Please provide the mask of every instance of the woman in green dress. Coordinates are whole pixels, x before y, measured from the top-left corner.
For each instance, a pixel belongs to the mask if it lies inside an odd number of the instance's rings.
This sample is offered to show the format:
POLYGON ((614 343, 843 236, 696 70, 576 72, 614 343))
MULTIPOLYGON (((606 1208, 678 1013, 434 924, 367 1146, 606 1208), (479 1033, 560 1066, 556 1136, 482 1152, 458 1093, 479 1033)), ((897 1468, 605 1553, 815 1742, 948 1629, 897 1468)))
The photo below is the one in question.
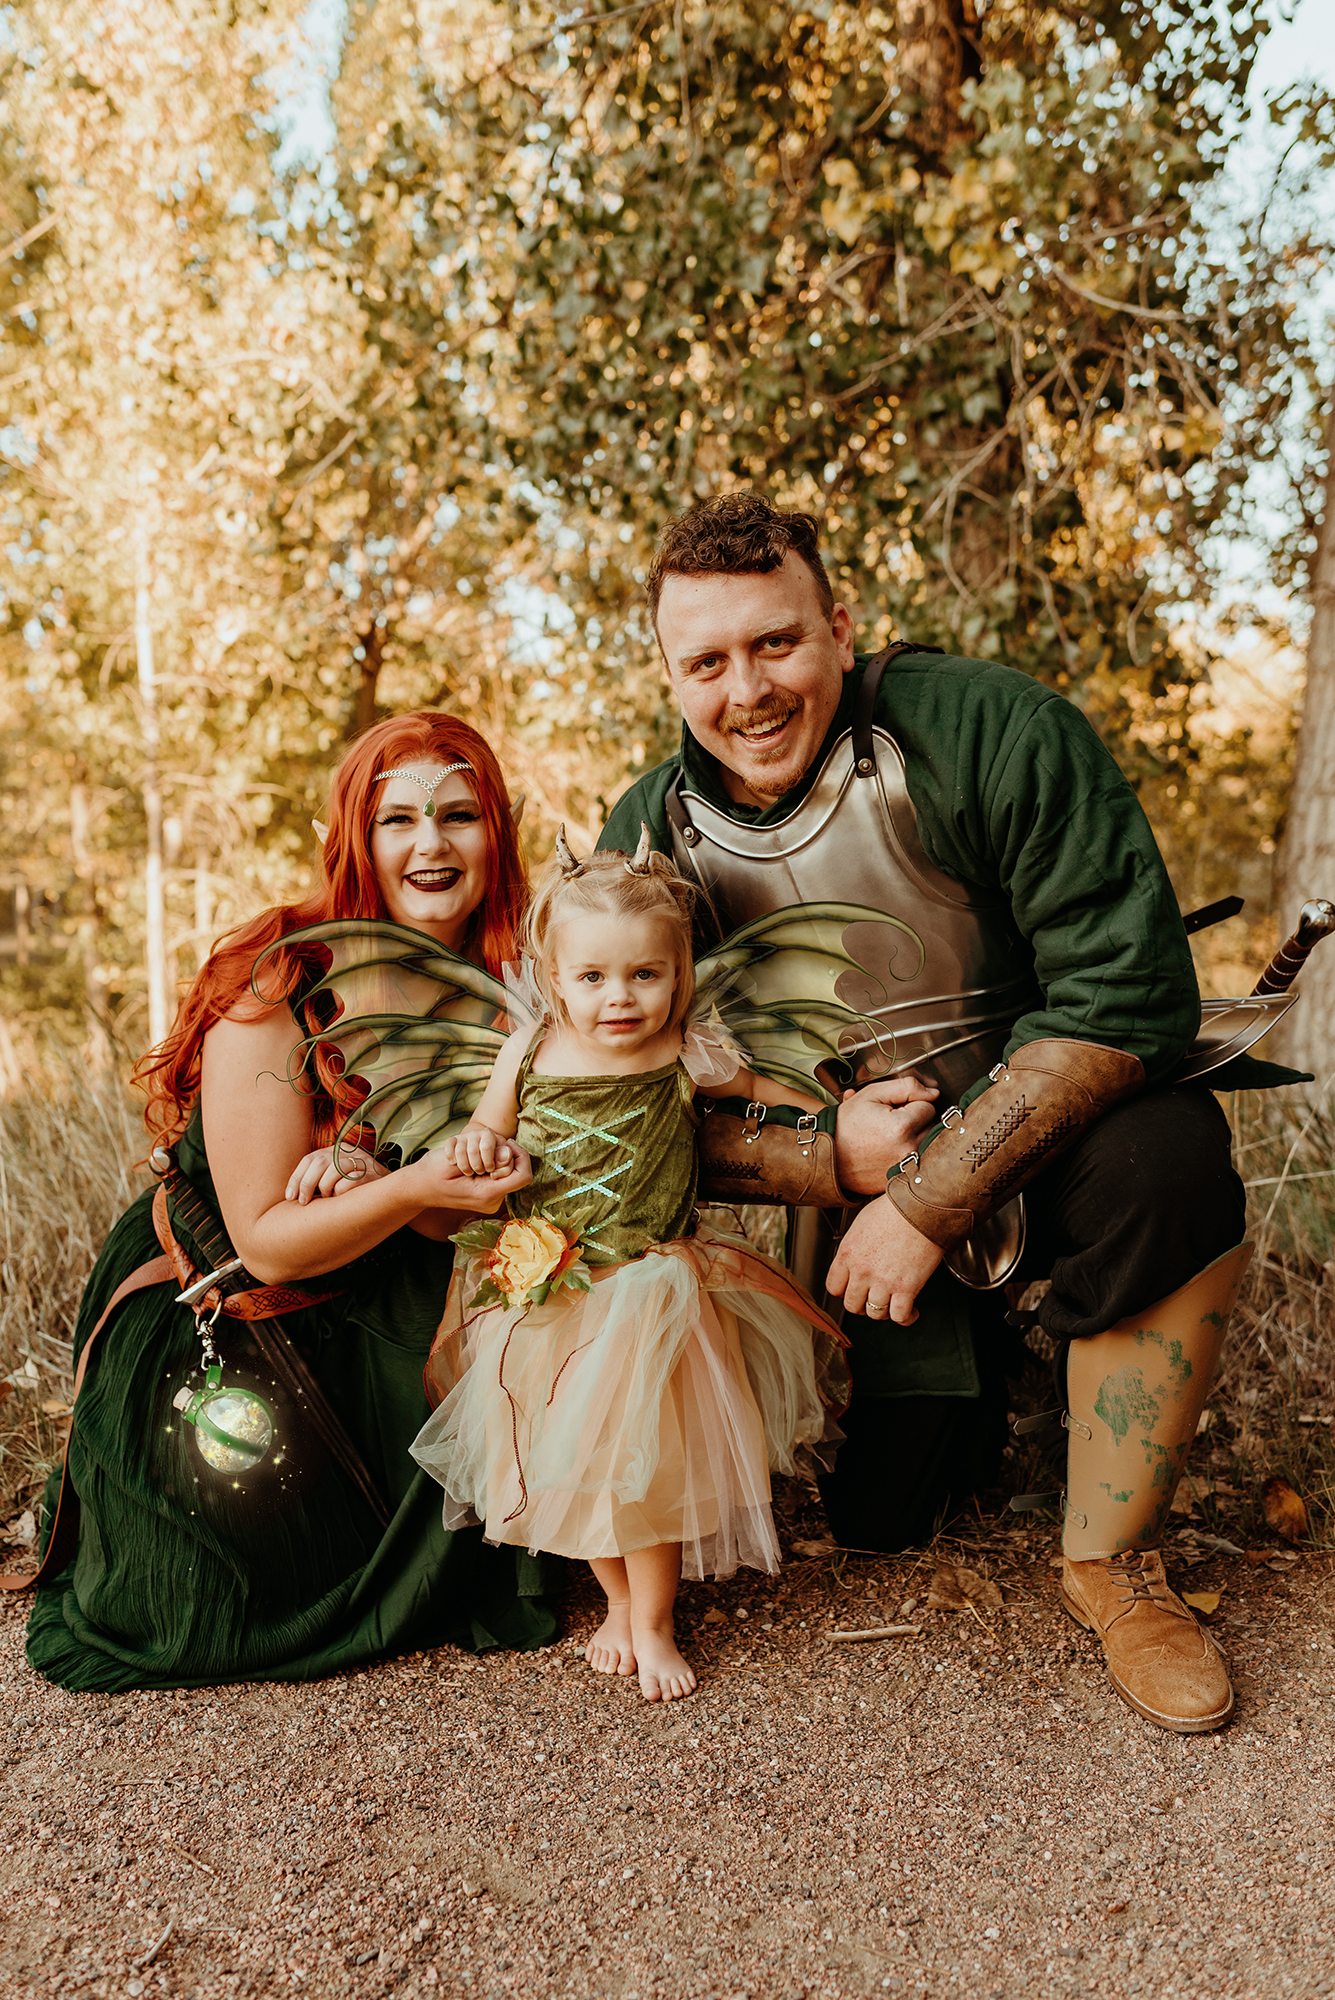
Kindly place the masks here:
POLYGON ((449 1282, 452 1231, 529 1180, 528 1159, 514 1146, 505 1179, 483 1184, 455 1171, 447 1148, 327 1201, 298 1164, 337 1130, 354 1101, 332 1062, 293 1090, 307 1028, 302 995, 321 968, 308 949, 271 951, 289 933, 332 917, 390 918, 499 973, 526 900, 523 865, 500 769, 478 733, 451 717, 424 712, 378 725, 353 745, 334 778, 319 890, 303 904, 271 910, 222 941, 186 995, 170 1037, 141 1064, 156 1155, 167 1193, 144 1193, 115 1227, 90 1279, 75 1335, 76 1362, 122 1283, 168 1251, 186 1276, 214 1268, 221 1224, 247 1275, 258 1323, 222 1315, 213 1330, 226 1390, 244 1393, 274 1434, 261 1461, 222 1444, 199 1395, 202 1329, 177 1277, 128 1292, 96 1335, 76 1404, 65 1479, 80 1508, 77 1549, 61 1574, 41 1580, 30 1624, 27 1656, 37 1670, 69 1688, 107 1690, 314 1677, 445 1640, 469 1649, 547 1644, 556 1630, 540 1560, 483 1543, 481 1529, 443 1530, 437 1490, 406 1449, 428 1415, 421 1376, 449 1282))

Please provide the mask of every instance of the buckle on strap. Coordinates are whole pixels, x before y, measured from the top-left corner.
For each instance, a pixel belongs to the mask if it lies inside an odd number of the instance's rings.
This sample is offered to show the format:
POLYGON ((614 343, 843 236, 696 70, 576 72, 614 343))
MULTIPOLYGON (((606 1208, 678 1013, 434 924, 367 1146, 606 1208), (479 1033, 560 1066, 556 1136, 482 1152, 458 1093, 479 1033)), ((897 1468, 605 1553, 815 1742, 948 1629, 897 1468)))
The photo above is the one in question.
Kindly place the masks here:
POLYGON ((809 1159, 818 1131, 818 1113, 804 1113, 798 1117, 796 1128, 798 1149, 804 1159, 809 1159))
POLYGON ((758 1136, 767 1114, 767 1107, 761 1103, 754 1101, 748 1103, 745 1123, 743 1129, 743 1139, 745 1144, 750 1146, 758 1136))
POLYGON ((232 1275, 243 1268, 243 1260, 237 1256, 210 1273, 197 1279, 177 1295, 175 1303, 193 1307, 203 1300, 207 1292, 222 1279, 232 1275))
POLYGON ((1054 1432, 1061 1427, 1065 1412, 1058 1408, 1015 1420, 1012 1426, 1012 1434, 1017 1437, 1027 1436, 1046 1432, 1054 1432))

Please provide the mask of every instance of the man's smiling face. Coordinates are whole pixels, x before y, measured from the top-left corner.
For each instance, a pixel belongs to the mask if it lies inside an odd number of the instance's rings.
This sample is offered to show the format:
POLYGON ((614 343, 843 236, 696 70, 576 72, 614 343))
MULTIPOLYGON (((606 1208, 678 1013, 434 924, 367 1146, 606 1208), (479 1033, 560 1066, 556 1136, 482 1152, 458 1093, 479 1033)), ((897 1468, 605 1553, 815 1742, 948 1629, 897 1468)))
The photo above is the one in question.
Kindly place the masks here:
POLYGON ((671 682, 694 739, 719 761, 728 795, 741 804, 768 805, 798 784, 814 761, 839 705, 843 677, 853 665, 852 623, 846 608, 836 605, 831 618, 824 615, 814 575, 801 558, 790 551, 780 568, 766 574, 667 575, 658 603, 657 628, 671 682))

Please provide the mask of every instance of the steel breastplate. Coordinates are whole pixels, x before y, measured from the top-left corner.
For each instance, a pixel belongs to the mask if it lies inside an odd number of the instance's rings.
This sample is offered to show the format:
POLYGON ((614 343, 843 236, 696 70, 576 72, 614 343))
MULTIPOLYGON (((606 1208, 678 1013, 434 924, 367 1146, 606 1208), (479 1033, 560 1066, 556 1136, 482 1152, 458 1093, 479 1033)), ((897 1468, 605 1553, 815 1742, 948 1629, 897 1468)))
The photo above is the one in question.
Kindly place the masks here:
MULTIPOLYGON (((911 929, 921 944, 920 962, 897 927, 857 923, 844 934, 845 947, 862 971, 843 976, 835 991, 870 1022, 873 1034, 849 1033, 840 1046, 857 1086, 910 1068, 938 1085, 944 1107, 1000 1061, 1015 1020, 1038 995, 1030 951, 1016 933, 1005 900, 980 898, 935 867, 922 848, 900 748, 888 731, 871 725, 872 681, 850 731, 836 742, 802 803, 782 821, 764 826, 737 822, 685 785, 679 772, 665 799, 676 865, 706 888, 724 932, 796 903, 840 900, 883 911, 911 929)), ((974 1289, 993 1289, 1005 1281, 1018 1264, 1025 1241, 1024 1197, 1017 1196, 980 1225, 946 1260, 957 1277, 974 1289)), ((789 1262, 795 1274, 820 1298, 839 1225, 817 1211, 798 1210, 789 1233, 789 1262)), ((842 1302, 825 1295, 826 1308, 842 1320, 842 1302)), ((843 1079, 826 1079, 836 1091, 843 1079)))
POLYGON ((785 820, 764 826, 739 823, 677 779, 668 801, 676 864, 707 888, 724 932, 774 911, 803 903, 838 900, 886 911, 921 940, 921 964, 900 931, 890 925, 855 924, 845 934, 844 945, 862 970, 839 981, 838 996, 865 1016, 880 1039, 850 1033, 842 1050, 857 1084, 910 1068, 939 1084, 943 1103, 952 1102, 1000 1059, 1012 1025, 1037 994, 1030 952, 1016 933, 1005 900, 984 901, 934 867, 921 846, 900 748, 886 730, 871 730, 872 756, 857 758, 852 730, 835 743, 805 799, 785 820))

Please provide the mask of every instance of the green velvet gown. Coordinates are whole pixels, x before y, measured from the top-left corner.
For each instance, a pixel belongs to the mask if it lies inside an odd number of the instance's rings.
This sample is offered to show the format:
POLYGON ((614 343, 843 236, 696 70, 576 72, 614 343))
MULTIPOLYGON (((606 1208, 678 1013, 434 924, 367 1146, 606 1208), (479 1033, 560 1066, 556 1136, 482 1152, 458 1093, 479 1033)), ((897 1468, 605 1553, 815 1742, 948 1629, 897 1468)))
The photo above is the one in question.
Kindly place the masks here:
MULTIPOLYGON (((405 1230, 346 1271, 306 1283, 311 1293, 341 1287, 341 1295, 282 1321, 334 1407, 391 1512, 388 1528, 274 1386, 242 1323, 221 1320, 217 1334, 225 1384, 260 1389, 274 1409, 277 1441, 264 1466, 238 1478, 210 1470, 172 1400, 184 1383, 198 1384, 199 1343, 192 1311, 174 1304, 175 1283, 135 1293, 121 1305, 100 1337, 75 1409, 69 1472, 81 1503, 80 1546, 70 1567, 36 1598, 28 1633, 28 1659, 37 1670, 70 1689, 103 1691, 313 1678, 446 1641, 472 1651, 495 1646, 530 1648, 550 1642, 558 1629, 549 1596, 557 1567, 551 1560, 484 1544, 481 1529, 443 1530, 439 1487, 410 1459, 407 1448, 428 1415, 421 1374, 446 1296, 453 1249, 405 1230)), ((75 1358, 115 1289, 132 1270, 160 1254, 146 1192, 116 1224, 89 1281, 75 1334, 75 1358)), ((197 1110, 176 1151, 182 1171, 217 1211, 197 1110)), ((176 1232, 200 1269, 208 1266, 178 1223, 176 1232)), ((59 1479, 47 1491, 48 1522, 59 1479)))

